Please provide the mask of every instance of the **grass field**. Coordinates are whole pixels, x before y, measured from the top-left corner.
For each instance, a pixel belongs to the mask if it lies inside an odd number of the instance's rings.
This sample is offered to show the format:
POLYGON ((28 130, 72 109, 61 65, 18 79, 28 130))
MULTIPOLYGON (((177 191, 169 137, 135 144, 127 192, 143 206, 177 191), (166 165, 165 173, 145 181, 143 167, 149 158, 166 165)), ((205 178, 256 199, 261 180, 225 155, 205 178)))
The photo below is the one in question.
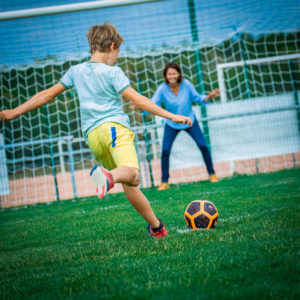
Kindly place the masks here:
POLYGON ((165 223, 169 233, 167 238, 158 240, 151 238, 146 231, 146 223, 129 204, 123 194, 112 194, 101 200, 92 198, 4 210, 0 211, 0 299, 185 299, 295 299, 300 297, 299 250, 300 169, 249 176, 238 176, 223 180, 216 184, 204 182, 171 186, 170 190, 159 192, 151 188, 144 191, 156 213, 165 223), (189 202, 197 199, 206 199, 212 201, 218 209, 220 217, 216 229, 205 231, 188 231, 182 214, 189 202))

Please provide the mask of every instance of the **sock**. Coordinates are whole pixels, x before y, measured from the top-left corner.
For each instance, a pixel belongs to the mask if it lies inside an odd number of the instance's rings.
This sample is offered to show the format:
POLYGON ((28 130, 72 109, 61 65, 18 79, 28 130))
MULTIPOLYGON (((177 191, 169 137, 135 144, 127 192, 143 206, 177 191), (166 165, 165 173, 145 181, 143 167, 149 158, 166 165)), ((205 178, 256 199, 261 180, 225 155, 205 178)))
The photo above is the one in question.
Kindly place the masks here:
POLYGON ((103 169, 103 171, 107 178, 108 187, 108 191, 109 190, 114 187, 114 181, 112 176, 107 170, 103 169))
POLYGON ((162 229, 163 228, 163 224, 159 219, 160 223, 160 224, 158 228, 152 228, 153 232, 155 232, 155 233, 162 229))
POLYGON ((107 180, 108 182, 108 187, 109 185, 108 189, 110 189, 114 187, 114 181, 112 175, 109 173, 107 173, 107 177, 109 177, 109 180, 107 180))

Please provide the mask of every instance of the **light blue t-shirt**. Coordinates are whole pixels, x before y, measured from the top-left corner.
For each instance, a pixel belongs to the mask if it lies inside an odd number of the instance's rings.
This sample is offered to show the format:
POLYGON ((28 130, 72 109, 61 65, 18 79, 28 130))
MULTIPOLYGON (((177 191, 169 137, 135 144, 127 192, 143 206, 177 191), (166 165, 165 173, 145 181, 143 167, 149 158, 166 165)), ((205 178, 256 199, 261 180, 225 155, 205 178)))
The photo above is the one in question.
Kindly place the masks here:
MULTIPOLYGON (((209 103, 204 101, 207 95, 200 95, 196 90, 192 83, 186 79, 183 79, 180 86, 177 96, 172 92, 168 84, 164 82, 158 88, 154 94, 151 100, 155 103, 160 106, 164 104, 166 110, 172 113, 182 115, 191 118, 194 123, 195 118, 195 114, 192 108, 192 102, 196 103, 200 103, 202 105, 206 105, 209 103)), ((173 128, 178 129, 186 129, 190 127, 189 125, 185 124, 181 124, 175 123, 169 120, 166 120, 166 124, 173 128)))
POLYGON ((122 103, 119 94, 131 85, 130 84, 129 80, 121 69, 116 66, 112 66, 99 62, 85 62, 71 67, 61 79, 60 82, 66 89, 74 87, 79 98, 82 129, 84 138, 86 139, 89 132, 105 122, 117 122, 129 128, 129 119, 122 109, 122 103))

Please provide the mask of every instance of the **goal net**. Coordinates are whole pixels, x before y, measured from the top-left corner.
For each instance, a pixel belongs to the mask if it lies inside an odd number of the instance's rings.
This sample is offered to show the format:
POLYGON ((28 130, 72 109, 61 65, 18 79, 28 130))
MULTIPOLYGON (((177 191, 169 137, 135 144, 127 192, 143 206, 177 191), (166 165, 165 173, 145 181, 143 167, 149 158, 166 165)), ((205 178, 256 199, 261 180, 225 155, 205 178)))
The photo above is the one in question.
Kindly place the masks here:
MULTIPOLYGON (((201 95, 219 87, 221 95, 206 107, 194 105, 194 110, 211 152, 216 173, 220 178, 240 174, 250 174, 298 167, 300 163, 299 91, 300 87, 299 22, 295 14, 295 1, 279 1, 270 11, 271 1, 217 1, 211 4, 200 1, 166 0, 134 4, 102 8, 53 14, 53 6, 45 8, 50 15, 24 16, 24 9, 35 10, 34 2, 16 7, 23 10, 23 14, 13 17, 3 14, 17 9, 6 4, 0 16, 1 45, 0 85, 1 105, 0 110, 13 108, 23 103, 38 92, 54 85, 71 66, 89 60, 88 44, 85 35, 89 26, 111 20, 126 40, 117 63, 130 79, 132 87, 150 99, 157 88, 163 81, 162 72, 166 63, 173 61, 180 65, 185 78, 191 81, 201 95), (288 21, 284 16, 288 14, 292 17, 288 21)), ((11 122, 1 124, 0 135, 0 157, 2 166, 0 183, 1 203, 2 207, 90 196, 96 194, 88 172, 95 163, 91 153, 82 136, 79 103, 75 90, 71 89, 58 96, 54 101, 11 122)), ((129 114, 131 126, 136 135, 135 142, 140 164, 141 187, 157 186, 161 179, 161 150, 164 125, 164 119, 152 116, 147 116, 131 107, 127 100, 123 98, 123 110, 129 114)), ((208 176, 201 153, 189 135, 182 130, 177 137, 173 145, 170 158, 170 183, 176 183, 207 180, 208 176)), ((84 1, 49 1, 57 7, 84 1)), ((113 191, 122 191, 118 185, 113 191)))

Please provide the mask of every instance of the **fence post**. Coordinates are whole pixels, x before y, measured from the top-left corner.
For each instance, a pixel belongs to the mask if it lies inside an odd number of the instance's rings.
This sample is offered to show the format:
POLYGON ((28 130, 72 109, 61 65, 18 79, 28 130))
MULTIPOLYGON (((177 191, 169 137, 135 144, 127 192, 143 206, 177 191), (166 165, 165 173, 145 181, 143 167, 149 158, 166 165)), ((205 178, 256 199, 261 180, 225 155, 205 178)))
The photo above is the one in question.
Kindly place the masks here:
MULTIPOLYGON (((146 145, 146 151, 147 153, 146 158, 148 163, 150 175, 151 187, 154 187, 153 173, 152 168, 151 156, 150 145, 148 135, 148 130, 144 128, 144 133, 146 145)), ((142 93, 142 88, 141 90, 140 80, 137 80, 137 85, 138 91, 141 95, 142 93)), ((145 128, 146 121, 145 120, 145 116, 142 112, 142 120, 144 127, 145 128)))
POLYGON ((68 154, 70 167, 71 172, 72 182, 74 197, 77 198, 77 190, 76 186, 75 171, 74 165, 73 150, 72 144, 73 136, 69 136, 67 139, 67 144, 68 150, 69 156, 68 154))
POLYGON ((48 110, 47 105, 44 105, 44 110, 46 122, 47 131, 48 135, 48 139, 50 140, 50 152, 52 171, 54 179, 55 188, 56 196, 56 200, 60 202, 58 188, 56 171, 55 166, 55 162, 53 150, 53 146, 51 138, 51 129, 49 123, 48 110))
MULTIPOLYGON (((288 62, 291 72, 291 80, 292 88, 294 96, 294 99, 295 105, 299 105, 298 92, 296 88, 295 82, 295 78, 293 66, 293 62, 294 61, 290 60, 288 62)), ((300 111, 298 110, 297 111, 298 130, 300 136, 300 111)))

